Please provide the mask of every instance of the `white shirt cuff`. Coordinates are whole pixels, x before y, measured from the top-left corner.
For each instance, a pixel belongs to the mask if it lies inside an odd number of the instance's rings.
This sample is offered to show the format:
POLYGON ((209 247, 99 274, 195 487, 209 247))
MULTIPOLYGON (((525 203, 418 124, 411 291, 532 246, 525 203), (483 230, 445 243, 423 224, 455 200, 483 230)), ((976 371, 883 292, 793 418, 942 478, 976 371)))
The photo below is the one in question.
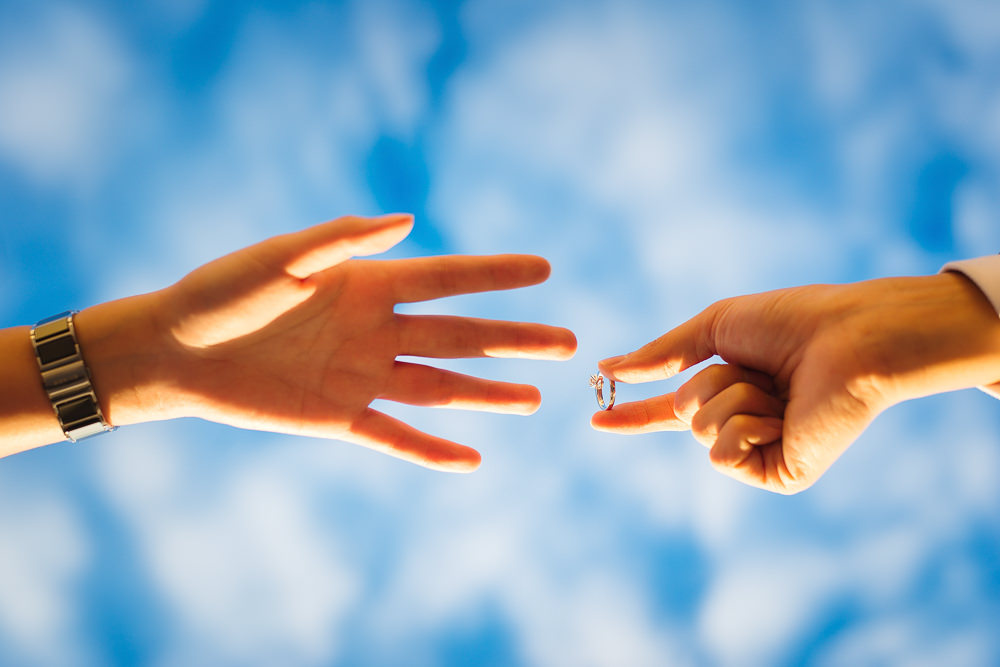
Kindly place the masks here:
MULTIPOLYGON (((962 274, 972 281, 982 292, 990 302, 1000 316, 1000 254, 951 262, 942 267, 941 271, 954 271, 962 274)), ((1000 399, 1000 382, 990 385, 979 388, 994 397, 1000 399)))
POLYGON ((995 311, 1000 315, 1000 254, 951 262, 942 267, 941 271, 954 271, 962 274, 976 284, 993 306, 995 311))

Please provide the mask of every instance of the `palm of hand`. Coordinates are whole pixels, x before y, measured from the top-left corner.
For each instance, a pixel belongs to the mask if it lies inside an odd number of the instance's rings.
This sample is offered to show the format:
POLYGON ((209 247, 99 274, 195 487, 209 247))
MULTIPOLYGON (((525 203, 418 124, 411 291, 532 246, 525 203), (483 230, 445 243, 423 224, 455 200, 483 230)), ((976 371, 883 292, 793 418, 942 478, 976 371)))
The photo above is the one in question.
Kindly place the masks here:
MULTIPOLYGON (((378 263, 352 260, 326 271, 307 282, 288 275, 266 276, 254 281, 243 271, 239 285, 254 284, 261 286, 246 295, 218 289, 220 281, 211 275, 205 279, 217 287, 209 293, 214 301, 173 328, 176 339, 197 357, 196 371, 191 375, 195 391, 213 400, 199 402, 209 419, 244 427, 326 437, 344 437, 352 424, 363 416, 367 406, 385 390, 398 347, 394 327, 394 313, 385 271, 377 271, 378 263), (228 322, 223 334, 217 323, 221 320, 228 322)), ((192 288, 182 282, 177 285, 189 303, 200 297, 200 276, 192 275, 192 288)))
POLYGON ((412 220, 398 216, 370 221, 346 219, 266 241, 205 265, 165 291, 165 320, 162 326, 177 352, 190 414, 241 427, 350 441, 433 468, 470 471, 480 463, 477 451, 419 431, 369 407, 378 398, 406 403, 526 414, 536 410, 541 399, 535 387, 471 377, 397 359, 401 355, 435 357, 510 356, 564 360, 575 352, 576 340, 570 331, 545 325, 450 317, 396 315, 396 303, 427 300, 464 293, 523 287, 545 281, 550 268, 542 258, 529 256, 439 257, 389 261, 343 261, 353 254, 371 254, 392 246, 408 233, 412 220))

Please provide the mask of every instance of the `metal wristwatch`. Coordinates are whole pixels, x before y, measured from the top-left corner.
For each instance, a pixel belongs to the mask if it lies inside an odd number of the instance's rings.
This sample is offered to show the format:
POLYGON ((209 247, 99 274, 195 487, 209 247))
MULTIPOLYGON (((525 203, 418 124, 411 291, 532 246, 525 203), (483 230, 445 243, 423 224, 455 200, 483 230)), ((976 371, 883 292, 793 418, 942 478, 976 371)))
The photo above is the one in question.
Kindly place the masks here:
POLYGON ((31 328, 30 335, 34 351, 40 370, 43 387, 51 402, 61 428, 69 440, 74 441, 114 430, 104 418, 77 340, 73 319, 76 311, 67 311, 40 321, 31 328))

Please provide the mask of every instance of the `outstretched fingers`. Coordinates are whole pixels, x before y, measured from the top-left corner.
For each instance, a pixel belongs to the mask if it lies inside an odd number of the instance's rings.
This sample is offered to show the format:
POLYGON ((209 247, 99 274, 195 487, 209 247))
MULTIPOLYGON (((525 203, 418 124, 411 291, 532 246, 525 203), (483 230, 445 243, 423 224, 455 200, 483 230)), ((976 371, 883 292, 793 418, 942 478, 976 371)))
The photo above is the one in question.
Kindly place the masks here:
POLYGON ((367 408, 364 412, 351 426, 349 440, 369 448, 431 469, 448 472, 472 472, 481 464, 481 456, 476 450, 423 432, 371 408, 367 408))
POLYGON ((537 388, 530 385, 493 381, 418 364, 397 361, 389 377, 388 385, 379 398, 414 405, 464 409, 498 413, 526 415, 534 413, 541 404, 541 395, 537 388))
POLYGON ((551 273, 550 264, 542 257, 526 255, 465 256, 452 255, 401 260, 394 263, 394 294, 397 302, 416 302, 463 294, 520 288, 544 282, 551 273))
POLYGON ((447 316, 419 316, 397 315, 400 344, 399 354, 437 358, 458 358, 491 357, 560 360, 571 358, 576 350, 577 342, 574 334, 567 329, 539 324, 447 316))

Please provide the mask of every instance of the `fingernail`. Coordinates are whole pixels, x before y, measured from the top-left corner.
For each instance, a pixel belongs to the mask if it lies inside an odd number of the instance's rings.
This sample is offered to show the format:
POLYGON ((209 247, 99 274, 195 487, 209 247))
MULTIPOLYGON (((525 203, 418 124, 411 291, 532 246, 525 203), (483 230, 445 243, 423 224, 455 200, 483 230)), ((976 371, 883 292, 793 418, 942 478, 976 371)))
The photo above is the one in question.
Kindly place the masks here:
POLYGON ((412 222, 414 219, 414 215, 407 213, 390 213, 373 217, 369 219, 373 224, 387 224, 405 221, 412 222))
POLYGON ((621 355, 605 359, 599 362, 599 366, 606 368, 611 368, 618 365, 625 359, 627 355, 621 355))

